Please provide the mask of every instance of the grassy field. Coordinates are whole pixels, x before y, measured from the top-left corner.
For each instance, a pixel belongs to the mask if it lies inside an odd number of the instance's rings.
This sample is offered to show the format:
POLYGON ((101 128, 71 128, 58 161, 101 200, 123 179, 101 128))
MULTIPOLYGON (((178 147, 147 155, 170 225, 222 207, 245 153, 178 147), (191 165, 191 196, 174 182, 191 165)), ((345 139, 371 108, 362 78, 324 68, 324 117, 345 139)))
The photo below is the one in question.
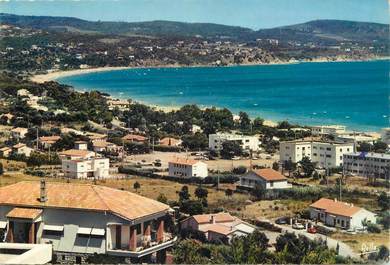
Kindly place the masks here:
POLYGON ((339 232, 332 235, 332 238, 339 240, 340 240, 345 243, 352 247, 356 252, 361 252, 362 248, 367 247, 374 246, 379 247, 380 245, 384 245, 388 248, 390 248, 390 234, 389 230, 385 231, 382 231, 382 232, 378 234, 374 233, 360 234, 353 235, 339 232))

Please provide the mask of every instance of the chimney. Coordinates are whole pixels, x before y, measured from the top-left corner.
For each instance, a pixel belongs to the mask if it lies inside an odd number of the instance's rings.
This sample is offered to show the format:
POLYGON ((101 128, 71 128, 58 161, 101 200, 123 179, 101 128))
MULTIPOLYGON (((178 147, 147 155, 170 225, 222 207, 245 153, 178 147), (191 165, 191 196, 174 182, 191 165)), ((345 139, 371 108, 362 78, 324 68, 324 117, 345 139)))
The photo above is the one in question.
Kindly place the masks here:
POLYGON ((211 215, 211 223, 214 224, 215 224, 215 219, 214 215, 211 215))
POLYGON ((44 178, 41 178, 40 183, 40 196, 39 201, 43 203, 47 201, 47 197, 46 182, 44 178))

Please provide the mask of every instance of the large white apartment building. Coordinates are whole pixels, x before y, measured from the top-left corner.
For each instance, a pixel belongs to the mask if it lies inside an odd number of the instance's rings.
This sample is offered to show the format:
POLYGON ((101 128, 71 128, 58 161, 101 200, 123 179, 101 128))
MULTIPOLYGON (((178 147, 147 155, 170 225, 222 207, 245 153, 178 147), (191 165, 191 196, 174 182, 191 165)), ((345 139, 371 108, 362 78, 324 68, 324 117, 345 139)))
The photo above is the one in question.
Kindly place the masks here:
POLYGON ((169 176, 185 178, 197 177, 201 178, 205 178, 209 175, 208 174, 207 164, 203 162, 194 160, 181 158, 178 158, 168 163, 169 171, 169 176))
POLYGON ((390 154, 373 153, 359 152, 354 153, 344 154, 344 162, 343 167, 344 173, 348 173, 361 176, 370 177, 375 177, 390 178, 390 154))
POLYGON ((79 179, 92 178, 103 179, 109 177, 109 158, 97 157, 95 153, 87 150, 81 150, 71 149, 59 153, 60 159, 61 157, 62 169, 65 177, 79 179))
POLYGON ((323 126, 313 126, 311 129, 312 134, 316 136, 321 135, 334 135, 338 134, 345 133, 346 127, 347 126, 337 125, 327 125, 323 126))
POLYGON ((220 133, 216 133, 218 134, 210 134, 209 137, 209 149, 214 151, 218 151, 222 150, 222 144, 227 141, 234 141, 239 143, 243 150, 245 150, 258 151, 260 147, 261 142, 259 140, 257 136, 248 136, 236 134, 220 133))
POLYGON ((383 128, 381 132, 381 140, 387 144, 390 145, 390 128, 383 128))
POLYGON ((317 163, 317 167, 328 168, 343 166, 343 155, 354 151, 354 143, 349 142, 345 143, 335 142, 309 141, 288 141, 280 143, 280 160, 283 162, 290 160, 294 163, 296 163, 302 160, 302 158, 306 157, 310 158, 312 162, 317 163))

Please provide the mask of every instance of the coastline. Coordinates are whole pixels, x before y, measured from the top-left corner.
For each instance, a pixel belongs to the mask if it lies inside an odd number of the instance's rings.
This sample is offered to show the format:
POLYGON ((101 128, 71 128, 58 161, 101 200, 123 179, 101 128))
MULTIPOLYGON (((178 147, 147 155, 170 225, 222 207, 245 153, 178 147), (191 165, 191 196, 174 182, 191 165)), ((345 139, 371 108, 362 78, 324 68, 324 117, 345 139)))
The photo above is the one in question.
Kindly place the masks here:
POLYGON ((169 65, 141 66, 108 66, 93 68, 79 69, 60 71, 55 71, 48 73, 44 74, 32 75, 29 79, 34 82, 38 83, 42 83, 51 81, 55 81, 57 79, 69 76, 80 75, 84 74, 101 72, 121 70, 132 69, 155 68, 176 68, 207 67, 222 67, 245 66, 256 66, 279 65, 285 65, 305 63, 320 63, 343 62, 362 62, 369 61, 386 60, 390 60, 390 57, 379 57, 363 59, 355 59, 335 58, 335 60, 330 60, 326 57, 320 57, 312 60, 292 61, 278 61, 267 63, 260 64, 256 63, 236 64, 227 65, 223 66, 207 65, 175 65, 177 64, 169 65))
MULTIPOLYGON (((134 69, 157 68, 184 68, 207 67, 224 67, 247 66, 257 66, 280 65, 285 65, 309 63, 343 62, 359 62, 389 60, 390 57, 379 57, 363 60, 341 60, 340 58, 336 58, 339 60, 330 60, 327 58, 316 58, 316 60, 306 61, 272 62, 274 63, 260 64, 252 64, 230 65, 223 66, 203 65, 167 65, 159 66, 125 67, 103 67, 95 68, 79 69, 64 71, 55 71, 45 74, 31 76, 30 79, 31 81, 39 83, 43 83, 49 81, 54 81, 60 78, 70 76, 88 74, 88 73, 105 72, 119 70, 134 69)), ((159 110, 165 112, 170 112, 179 110, 182 106, 178 105, 177 106, 159 105, 134 99, 134 103, 135 102, 146 105, 156 110, 159 110)), ((274 120, 268 119, 264 120, 264 124, 271 127, 276 127, 281 120, 274 120)), ((130 97, 111 96, 110 94, 110 98, 115 99, 127 100, 130 97)), ((308 126, 308 124, 300 124, 303 126, 308 126)), ((80 92, 85 92, 79 89, 79 90, 75 89, 80 92)), ((207 106, 203 106, 203 109, 209 107, 207 106)), ((234 116, 238 113, 233 113, 234 116)))

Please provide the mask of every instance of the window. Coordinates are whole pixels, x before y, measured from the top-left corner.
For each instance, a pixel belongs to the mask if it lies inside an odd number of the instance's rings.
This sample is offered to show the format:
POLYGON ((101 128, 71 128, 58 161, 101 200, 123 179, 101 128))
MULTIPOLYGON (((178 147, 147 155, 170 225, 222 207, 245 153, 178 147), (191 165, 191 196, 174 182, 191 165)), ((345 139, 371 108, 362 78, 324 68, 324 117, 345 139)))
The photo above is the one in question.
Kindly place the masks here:
POLYGON ((271 181, 270 183, 270 187, 273 187, 274 185, 275 184, 271 181))

